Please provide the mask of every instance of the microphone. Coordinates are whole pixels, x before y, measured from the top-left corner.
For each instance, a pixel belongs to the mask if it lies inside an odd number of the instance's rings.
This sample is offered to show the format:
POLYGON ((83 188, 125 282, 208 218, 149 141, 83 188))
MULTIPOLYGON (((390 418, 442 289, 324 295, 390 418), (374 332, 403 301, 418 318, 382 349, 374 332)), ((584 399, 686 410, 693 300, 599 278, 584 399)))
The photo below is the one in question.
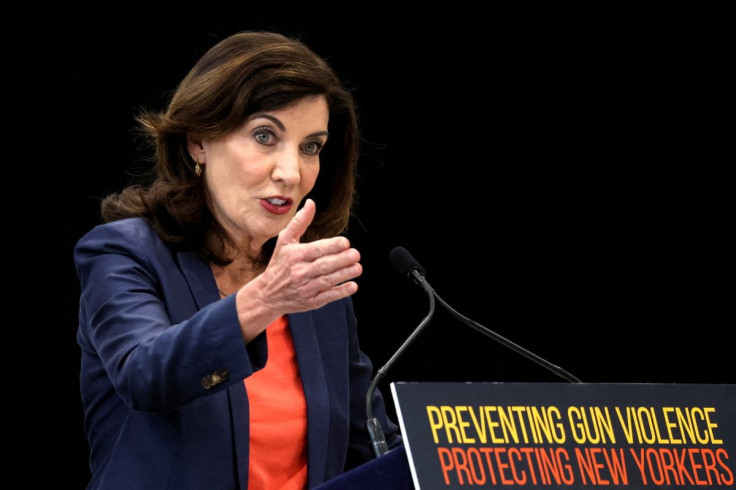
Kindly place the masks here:
POLYGON ((384 433, 379 421, 374 417, 371 402, 374 391, 390 367, 418 335, 428 323, 435 311, 435 295, 433 290, 423 278, 425 272, 420 265, 412 259, 408 260, 411 256, 400 252, 396 253, 394 248, 390 255, 392 261, 397 268, 401 265, 400 272, 407 274, 415 274, 415 281, 422 286, 428 296, 429 302, 429 312, 410 335, 385 364, 377 372, 369 387, 366 397, 366 412, 367 416, 366 425, 375 457, 380 456, 388 452, 388 448, 384 433))
POLYGON ((389 256, 390 260, 394 266, 402 275, 405 275, 416 282, 420 281, 412 274, 415 272, 422 277, 426 276, 423 268, 409 252, 404 247, 396 247, 391 250, 389 256))
POLYGON ((390 255, 390 259, 399 272, 421 286, 454 316, 462 322, 483 334, 499 342, 514 351, 528 358, 567 380, 576 383, 583 383, 579 379, 561 368, 516 344, 502 336, 472 320, 460 314, 445 302, 429 285, 424 278, 425 272, 423 268, 405 248, 399 246, 391 250, 390 255))

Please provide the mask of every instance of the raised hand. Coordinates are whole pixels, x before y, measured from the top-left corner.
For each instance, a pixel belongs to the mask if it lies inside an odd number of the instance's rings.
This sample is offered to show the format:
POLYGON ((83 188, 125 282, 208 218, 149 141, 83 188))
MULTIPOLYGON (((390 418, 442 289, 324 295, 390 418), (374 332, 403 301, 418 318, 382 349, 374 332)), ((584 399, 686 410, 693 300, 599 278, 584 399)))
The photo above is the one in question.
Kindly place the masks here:
POLYGON ((347 238, 340 236, 322 239, 307 243, 300 243, 300 239, 311 223, 316 213, 316 204, 309 198, 284 229, 280 232, 270 261, 264 272, 258 278, 260 300, 276 311, 290 313, 314 309, 333 301, 354 294, 359 287, 353 279, 362 274, 359 252, 351 246, 347 238))

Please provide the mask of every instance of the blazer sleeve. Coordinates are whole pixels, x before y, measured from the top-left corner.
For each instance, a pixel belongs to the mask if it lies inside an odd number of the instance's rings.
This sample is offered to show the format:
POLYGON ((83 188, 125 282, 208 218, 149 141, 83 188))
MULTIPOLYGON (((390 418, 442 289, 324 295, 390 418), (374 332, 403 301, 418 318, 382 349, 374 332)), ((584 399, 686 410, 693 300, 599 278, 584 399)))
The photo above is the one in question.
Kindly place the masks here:
POLYGON ((81 287, 78 339, 81 347, 98 356, 118 395, 133 409, 151 412, 165 412, 177 409, 197 398, 226 389, 264 366, 267 354, 264 335, 245 346, 242 338, 233 297, 206 305, 199 309, 176 256, 143 220, 134 218, 98 226, 79 240, 74 251, 74 260, 81 287))

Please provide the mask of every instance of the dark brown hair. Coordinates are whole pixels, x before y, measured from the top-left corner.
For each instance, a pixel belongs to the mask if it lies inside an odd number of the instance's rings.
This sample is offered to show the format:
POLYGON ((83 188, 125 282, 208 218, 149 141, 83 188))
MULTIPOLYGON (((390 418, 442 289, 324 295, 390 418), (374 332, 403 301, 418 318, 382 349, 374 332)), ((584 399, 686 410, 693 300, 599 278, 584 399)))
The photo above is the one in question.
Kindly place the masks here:
MULTIPOLYGON (((342 85, 333 69, 319 56, 301 42, 278 33, 253 31, 237 33, 219 42, 204 54, 178 86, 164 112, 142 110, 136 118, 141 132, 153 149, 154 165, 151 182, 134 184, 104 198, 101 205, 102 219, 107 222, 137 216, 147 219, 164 241, 184 249, 198 250, 207 260, 220 264, 229 262, 225 254, 228 237, 207 208, 202 181, 194 172, 195 163, 187 151, 187 133, 194 132, 208 139, 235 131, 252 113, 283 108, 308 96, 321 95, 326 97, 330 114, 329 127, 330 138, 320 155, 320 172, 315 187, 309 195, 317 203, 317 214, 302 240, 309 241, 339 234, 345 231, 354 205, 356 168, 359 150, 359 132, 354 98, 342 85), (208 235, 216 240, 204 240, 208 235)), ((270 247, 265 247, 260 259, 265 262, 270 256, 270 247)))

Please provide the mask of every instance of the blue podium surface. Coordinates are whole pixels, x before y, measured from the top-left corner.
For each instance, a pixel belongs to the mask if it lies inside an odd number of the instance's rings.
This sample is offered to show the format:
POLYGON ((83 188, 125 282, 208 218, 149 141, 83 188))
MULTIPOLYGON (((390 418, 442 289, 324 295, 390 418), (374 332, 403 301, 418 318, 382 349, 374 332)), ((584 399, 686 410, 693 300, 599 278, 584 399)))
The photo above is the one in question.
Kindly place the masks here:
POLYGON ((414 490, 414 487, 404 446, 398 446, 385 454, 373 460, 351 470, 317 487, 316 490, 414 490))

